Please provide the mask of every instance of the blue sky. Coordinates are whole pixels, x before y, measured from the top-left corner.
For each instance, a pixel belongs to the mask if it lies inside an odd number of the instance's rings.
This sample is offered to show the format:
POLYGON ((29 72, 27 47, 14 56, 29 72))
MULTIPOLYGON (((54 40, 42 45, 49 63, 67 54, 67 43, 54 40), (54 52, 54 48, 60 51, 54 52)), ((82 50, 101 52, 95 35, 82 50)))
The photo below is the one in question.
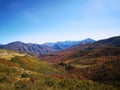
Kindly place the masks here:
POLYGON ((120 0, 0 0, 0 42, 1 44, 5 44, 14 41, 20 41, 30 43, 28 42, 37 43, 52 42, 70 40, 81 40, 87 38, 92 38, 96 40, 107 38, 120 35, 120 0))

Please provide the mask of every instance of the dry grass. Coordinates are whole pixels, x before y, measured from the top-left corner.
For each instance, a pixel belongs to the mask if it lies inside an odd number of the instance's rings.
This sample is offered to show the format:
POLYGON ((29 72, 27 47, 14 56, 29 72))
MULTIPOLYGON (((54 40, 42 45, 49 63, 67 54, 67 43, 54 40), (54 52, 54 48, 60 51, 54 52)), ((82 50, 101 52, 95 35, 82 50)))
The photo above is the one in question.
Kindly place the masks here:
POLYGON ((2 59, 9 60, 14 57, 17 56, 25 56, 25 54, 22 54, 11 51, 6 50, 2 49, 0 49, 0 58, 2 59))

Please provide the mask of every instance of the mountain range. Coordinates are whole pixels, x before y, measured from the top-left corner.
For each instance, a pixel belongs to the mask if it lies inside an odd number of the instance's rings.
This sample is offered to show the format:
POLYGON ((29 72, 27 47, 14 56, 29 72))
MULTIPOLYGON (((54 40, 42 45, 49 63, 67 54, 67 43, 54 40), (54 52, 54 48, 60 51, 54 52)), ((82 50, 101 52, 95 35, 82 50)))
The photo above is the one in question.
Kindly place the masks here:
POLYGON ((83 44, 95 42, 96 41, 90 38, 86 38, 88 39, 85 39, 81 41, 59 41, 55 43, 46 43, 42 45, 46 45, 52 47, 56 50, 61 50, 66 49, 70 47, 75 45, 80 44, 85 45, 83 44))
POLYGON ((44 55, 40 55, 40 58, 44 58, 42 59, 52 62, 60 62, 62 60, 66 60, 68 59, 69 61, 69 58, 73 57, 73 61, 74 63, 76 57, 77 59, 83 57, 91 58, 97 56, 101 56, 105 55, 103 56, 111 55, 115 55, 113 54, 119 55, 120 51, 120 36, 115 36, 117 37, 112 37, 110 38, 97 41, 96 41, 92 43, 81 44, 80 42, 79 44, 69 47, 71 48, 64 49, 54 53, 44 55))
POLYGON ((49 43, 39 44, 25 43, 18 41, 9 43, 5 45, 0 45, 0 48, 3 49, 12 50, 13 51, 24 52, 38 54, 45 54, 61 50, 66 49, 70 47, 78 44, 82 44, 82 45, 86 43, 91 43, 95 41, 95 40, 88 38, 87 39, 80 41, 67 41, 63 42, 49 43))
POLYGON ((34 90, 86 90, 120 90, 120 36, 115 36, 117 37, 113 37, 97 41, 92 41, 88 39, 88 41, 70 41, 51 43, 46 43, 39 45, 40 44, 24 43, 19 41, 10 43, 0 46, 0 58, 0 89, 5 90, 29 90, 27 89, 34 90), (38 57, 36 57, 32 54, 29 53, 33 53, 37 54, 38 57), (58 43, 59 48, 55 48, 55 47, 58 43), (13 52, 16 51, 18 52, 13 52))
POLYGON ((95 42, 86 44, 84 45, 79 44, 74 46, 68 49, 79 50, 85 50, 83 49, 87 50, 91 50, 97 48, 101 48, 106 46, 106 47, 110 46, 113 47, 111 46, 116 47, 120 47, 120 36, 114 36, 116 37, 112 37, 105 39, 99 40, 95 42))

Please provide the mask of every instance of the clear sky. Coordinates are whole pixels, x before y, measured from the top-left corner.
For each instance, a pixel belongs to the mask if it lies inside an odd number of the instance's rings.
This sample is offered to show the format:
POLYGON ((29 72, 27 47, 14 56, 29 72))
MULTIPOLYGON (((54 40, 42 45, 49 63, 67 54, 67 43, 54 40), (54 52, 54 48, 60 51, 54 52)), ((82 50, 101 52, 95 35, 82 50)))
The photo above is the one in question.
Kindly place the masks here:
POLYGON ((4 44, 15 41, 20 41, 30 43, 28 42, 36 43, 53 42, 57 41, 72 40, 81 40, 87 38, 91 38, 97 40, 120 35, 120 0, 0 0, 0 44, 4 44))

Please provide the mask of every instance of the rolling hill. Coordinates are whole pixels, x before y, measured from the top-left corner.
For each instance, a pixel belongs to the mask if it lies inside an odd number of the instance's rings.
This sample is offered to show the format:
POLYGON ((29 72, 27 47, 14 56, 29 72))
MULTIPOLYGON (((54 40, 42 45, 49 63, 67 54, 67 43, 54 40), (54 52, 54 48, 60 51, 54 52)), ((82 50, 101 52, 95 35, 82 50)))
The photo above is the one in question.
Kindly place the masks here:
POLYGON ((44 61, 42 61, 35 57, 31 56, 27 54, 22 54, 11 51, 0 49, 0 90, 72 90, 80 90, 78 89, 86 90, 90 89, 99 90, 99 89, 106 90, 110 90, 115 89, 113 90, 118 90, 119 88, 112 85, 100 84, 91 80, 89 80, 85 79, 85 80, 80 77, 71 77, 70 73, 65 73, 64 71, 60 71, 63 69, 58 69, 58 67, 54 67, 53 65, 48 63, 44 61))
POLYGON ((117 37, 112 37, 107 39, 96 41, 96 42, 83 45, 80 44, 69 48, 55 53, 44 55, 40 55, 40 59, 41 58, 49 62, 57 64, 64 68, 64 70, 68 71, 70 74, 74 74, 80 76, 80 75, 85 78, 100 82, 101 83, 103 83, 112 84, 116 86, 120 86, 120 77, 119 79, 120 73, 120 68, 119 63, 120 65, 120 36, 115 36, 117 37))

